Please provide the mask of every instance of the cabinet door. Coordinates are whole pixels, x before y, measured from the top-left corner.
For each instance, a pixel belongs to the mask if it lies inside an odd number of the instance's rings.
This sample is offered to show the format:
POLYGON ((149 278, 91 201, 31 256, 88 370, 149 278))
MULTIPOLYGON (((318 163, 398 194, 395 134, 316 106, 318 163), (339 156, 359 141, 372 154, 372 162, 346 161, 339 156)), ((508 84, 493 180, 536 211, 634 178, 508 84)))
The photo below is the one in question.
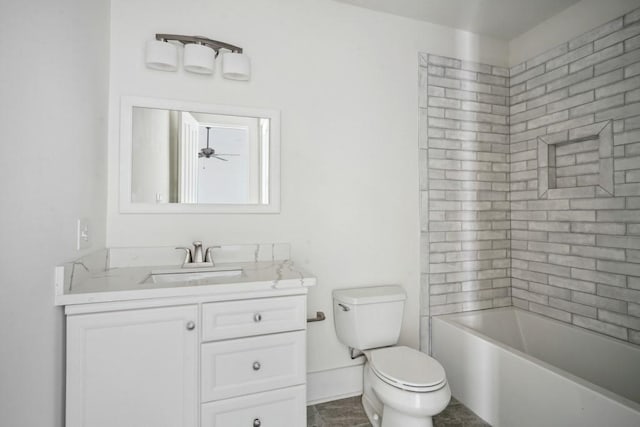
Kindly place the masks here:
POLYGON ((67 324, 67 427, 193 427, 196 423, 198 406, 197 397, 197 307, 196 305, 68 316, 67 324))

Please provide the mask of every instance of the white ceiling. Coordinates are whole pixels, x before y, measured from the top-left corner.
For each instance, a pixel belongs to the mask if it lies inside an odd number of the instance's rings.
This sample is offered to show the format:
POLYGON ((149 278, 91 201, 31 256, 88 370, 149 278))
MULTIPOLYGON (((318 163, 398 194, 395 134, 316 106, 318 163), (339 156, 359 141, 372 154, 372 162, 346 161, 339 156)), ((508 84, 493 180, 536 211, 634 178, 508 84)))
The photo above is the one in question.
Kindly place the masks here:
POLYGON ((366 8, 421 20, 436 24, 462 29, 505 40, 510 40, 525 32, 554 15, 567 8, 580 0, 336 0, 338 1, 366 8))

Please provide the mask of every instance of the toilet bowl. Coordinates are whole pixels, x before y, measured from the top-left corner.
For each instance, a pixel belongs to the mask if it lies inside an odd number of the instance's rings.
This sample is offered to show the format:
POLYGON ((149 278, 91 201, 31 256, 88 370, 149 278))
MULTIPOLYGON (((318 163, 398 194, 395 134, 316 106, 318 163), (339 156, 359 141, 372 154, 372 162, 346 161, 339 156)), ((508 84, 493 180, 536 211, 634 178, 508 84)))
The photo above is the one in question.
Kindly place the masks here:
POLYGON ((337 290, 333 291, 335 328, 340 341, 352 348, 363 352, 366 358, 362 402, 368 417, 374 427, 429 427, 433 425, 432 417, 445 409, 451 399, 451 394, 444 370, 438 361, 419 351, 408 347, 395 345, 398 340, 406 295, 400 286, 380 286, 374 287, 337 290))
POLYGON ((365 367, 365 374, 369 386, 365 391, 367 403, 365 404, 365 396, 363 396, 363 405, 375 408, 369 418, 382 419, 379 427, 432 427, 432 417, 445 409, 450 400, 451 394, 442 366, 434 359, 414 349, 399 346, 364 352, 368 358, 365 367))

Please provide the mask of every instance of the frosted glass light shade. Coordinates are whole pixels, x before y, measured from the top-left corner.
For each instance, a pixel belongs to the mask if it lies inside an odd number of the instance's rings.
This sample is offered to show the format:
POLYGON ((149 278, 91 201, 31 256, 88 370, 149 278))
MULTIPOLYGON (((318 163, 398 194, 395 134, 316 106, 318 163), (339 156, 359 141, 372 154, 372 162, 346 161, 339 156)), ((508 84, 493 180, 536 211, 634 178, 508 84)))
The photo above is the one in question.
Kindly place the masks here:
POLYGON ((164 41, 156 40, 151 40, 146 43, 145 58, 146 66, 149 68, 162 71, 177 71, 177 61, 178 63, 177 49, 175 45, 164 41))
POLYGON ((214 72, 215 60, 215 56, 216 52, 212 49, 206 46, 198 44, 186 44, 184 48, 184 69, 190 72, 201 74, 211 74, 214 72))
POLYGON ((232 52, 223 53, 222 64, 222 73, 224 78, 235 80, 249 80, 251 72, 251 65, 249 57, 245 54, 232 52))

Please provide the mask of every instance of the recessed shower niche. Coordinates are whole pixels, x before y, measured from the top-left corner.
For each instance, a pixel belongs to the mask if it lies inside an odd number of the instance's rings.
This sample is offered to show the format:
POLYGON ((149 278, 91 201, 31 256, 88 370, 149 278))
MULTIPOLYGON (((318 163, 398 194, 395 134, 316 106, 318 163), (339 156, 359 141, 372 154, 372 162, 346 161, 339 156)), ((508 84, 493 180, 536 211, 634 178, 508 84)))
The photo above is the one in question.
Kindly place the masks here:
POLYGON ((614 196, 613 157, 613 126, 611 120, 571 130, 568 134, 564 132, 560 134, 538 137, 537 142, 538 177, 538 198, 543 199, 549 199, 579 197, 614 196))

